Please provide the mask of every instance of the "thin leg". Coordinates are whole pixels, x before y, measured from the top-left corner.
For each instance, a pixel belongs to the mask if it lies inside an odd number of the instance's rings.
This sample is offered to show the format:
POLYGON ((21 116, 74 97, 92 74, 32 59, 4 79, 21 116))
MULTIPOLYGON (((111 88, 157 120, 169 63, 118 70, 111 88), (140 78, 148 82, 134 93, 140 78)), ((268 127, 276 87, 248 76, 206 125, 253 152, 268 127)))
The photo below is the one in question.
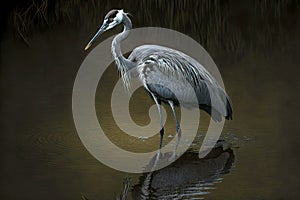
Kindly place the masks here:
POLYGON ((181 138, 181 131, 180 124, 179 124, 175 110, 173 101, 171 101, 169 100, 168 102, 172 110, 174 117, 176 125, 176 128, 178 136, 176 144, 174 149, 173 156, 174 157, 176 156, 176 152, 181 138))
POLYGON ((162 144, 164 132, 163 122, 161 108, 160 104, 159 104, 157 99, 154 94, 151 94, 157 106, 160 118, 160 149, 162 148, 162 144))

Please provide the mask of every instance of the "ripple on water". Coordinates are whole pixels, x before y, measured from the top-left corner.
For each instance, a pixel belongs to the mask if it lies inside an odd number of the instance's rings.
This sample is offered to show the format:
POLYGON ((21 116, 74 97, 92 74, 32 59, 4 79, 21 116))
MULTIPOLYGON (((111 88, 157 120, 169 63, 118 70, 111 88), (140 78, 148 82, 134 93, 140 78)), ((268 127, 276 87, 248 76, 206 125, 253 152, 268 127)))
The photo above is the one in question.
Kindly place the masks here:
POLYGON ((84 164, 88 164, 93 158, 86 156, 86 152, 76 133, 76 130, 72 130, 69 126, 57 124, 43 124, 33 129, 27 130, 26 135, 18 137, 18 148, 20 148, 18 156, 21 161, 38 163, 44 166, 52 167, 65 168, 80 168, 84 164), (80 160, 80 162, 76 161, 80 160))

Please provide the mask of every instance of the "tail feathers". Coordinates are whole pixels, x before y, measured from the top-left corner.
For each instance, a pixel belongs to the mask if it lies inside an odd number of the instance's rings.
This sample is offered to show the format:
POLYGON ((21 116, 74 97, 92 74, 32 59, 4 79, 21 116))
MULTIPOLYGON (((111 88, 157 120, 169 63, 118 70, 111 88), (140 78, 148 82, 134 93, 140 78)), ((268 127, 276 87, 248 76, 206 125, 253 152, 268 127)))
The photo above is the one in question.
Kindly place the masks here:
POLYGON ((214 121, 220 122, 222 119, 222 115, 220 113, 210 106, 202 104, 200 104, 199 107, 200 109, 205 111, 206 112, 211 116, 214 121))
MULTIPOLYGON (((222 116, 222 114, 212 107, 207 105, 201 104, 199 106, 200 110, 201 109, 208 113, 212 118, 215 121, 220 122, 222 119, 223 114, 222 116)), ((226 112, 225 119, 230 120, 234 119, 232 117, 232 112, 233 114, 231 103, 229 98, 227 98, 226 105, 226 112)))
POLYGON ((227 113, 225 117, 227 120, 232 120, 233 118, 233 114, 231 102, 229 98, 226 98, 227 102, 226 100, 226 109, 227 113))

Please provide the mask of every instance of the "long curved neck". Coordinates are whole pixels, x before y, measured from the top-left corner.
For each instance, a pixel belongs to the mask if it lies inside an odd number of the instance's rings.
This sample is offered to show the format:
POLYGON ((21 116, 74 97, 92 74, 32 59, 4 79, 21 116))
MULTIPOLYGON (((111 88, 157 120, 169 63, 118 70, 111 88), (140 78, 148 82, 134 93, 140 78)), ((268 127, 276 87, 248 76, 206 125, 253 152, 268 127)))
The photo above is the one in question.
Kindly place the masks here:
POLYGON ((121 41, 125 40, 127 38, 132 27, 132 24, 130 19, 124 14, 123 17, 123 22, 124 28, 122 32, 120 33, 113 39, 111 48, 112 54, 116 63, 117 67, 120 72, 126 89, 129 90, 130 86, 130 75, 129 70, 133 68, 135 66, 133 62, 124 57, 121 51, 120 45, 121 41))
POLYGON ((130 64, 131 62, 123 56, 120 45, 121 41, 125 40, 128 36, 132 27, 132 24, 130 19, 124 14, 123 17, 123 22, 124 28, 122 32, 120 33, 113 39, 111 48, 112 54, 117 65, 118 69, 118 70, 123 71, 124 69, 122 68, 126 67, 127 68, 126 71, 130 68, 130 64))

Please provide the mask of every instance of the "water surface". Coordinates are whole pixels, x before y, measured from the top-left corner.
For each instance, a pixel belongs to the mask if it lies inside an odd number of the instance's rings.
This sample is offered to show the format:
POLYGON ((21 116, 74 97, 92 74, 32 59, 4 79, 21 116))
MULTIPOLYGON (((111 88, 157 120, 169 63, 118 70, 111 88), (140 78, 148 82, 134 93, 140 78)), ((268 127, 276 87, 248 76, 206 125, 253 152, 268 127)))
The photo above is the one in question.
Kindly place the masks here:
MULTIPOLYGON (((84 46, 101 23, 105 12, 114 7, 123 7, 133 14, 133 23, 135 27, 148 26, 157 26, 175 29, 190 36, 205 47, 216 63, 223 77, 227 92, 231 97, 234 107, 234 120, 226 122, 221 138, 233 143, 234 161, 228 173, 221 175, 222 180, 213 186, 209 193, 201 196, 207 199, 296 199, 299 195, 299 125, 298 121, 300 81, 298 77, 300 59, 298 54, 300 42, 299 9, 298 1, 282 1, 278 4, 272 3, 264 4, 262 0, 244 4, 233 1, 225 1, 221 4, 216 1, 210 5, 206 0, 195 3, 151 3, 142 1, 139 3, 118 3, 114 2, 96 5, 89 13, 83 6, 77 22, 71 16, 70 20, 55 24, 48 28, 37 29, 27 36, 29 46, 10 29, 3 34, 1 45, 1 124, 0 130, 1 142, 1 182, 0 197, 4 199, 79 199, 82 193, 90 199, 113 199, 123 191, 123 178, 130 177, 133 188, 141 183, 145 175, 122 173, 103 165, 91 156, 84 147, 77 135, 72 116, 71 103, 72 89, 76 74, 87 53, 83 51, 84 46)), ((109 115, 100 120, 109 134, 109 138, 123 148, 133 148, 138 152, 151 150, 158 145, 158 135, 145 141, 123 135, 109 115)), ((113 64, 107 71, 106 76, 97 90, 96 107, 98 114, 106 111, 113 82, 119 78, 113 64)), ((138 124, 149 124, 148 109, 153 103, 142 89, 134 94, 130 107, 132 115, 138 124)), ((201 112, 203 117, 199 130, 200 137, 206 132, 208 116, 201 112)), ((175 131, 174 123, 171 118, 166 125, 167 135, 174 135, 175 131)), ((118 32, 118 30, 103 34, 102 40, 118 32)), ((160 175, 155 175, 155 180, 160 179, 160 175)), ((157 193, 164 192, 164 187, 157 193)), ((171 139, 166 137, 165 142, 171 139)))

